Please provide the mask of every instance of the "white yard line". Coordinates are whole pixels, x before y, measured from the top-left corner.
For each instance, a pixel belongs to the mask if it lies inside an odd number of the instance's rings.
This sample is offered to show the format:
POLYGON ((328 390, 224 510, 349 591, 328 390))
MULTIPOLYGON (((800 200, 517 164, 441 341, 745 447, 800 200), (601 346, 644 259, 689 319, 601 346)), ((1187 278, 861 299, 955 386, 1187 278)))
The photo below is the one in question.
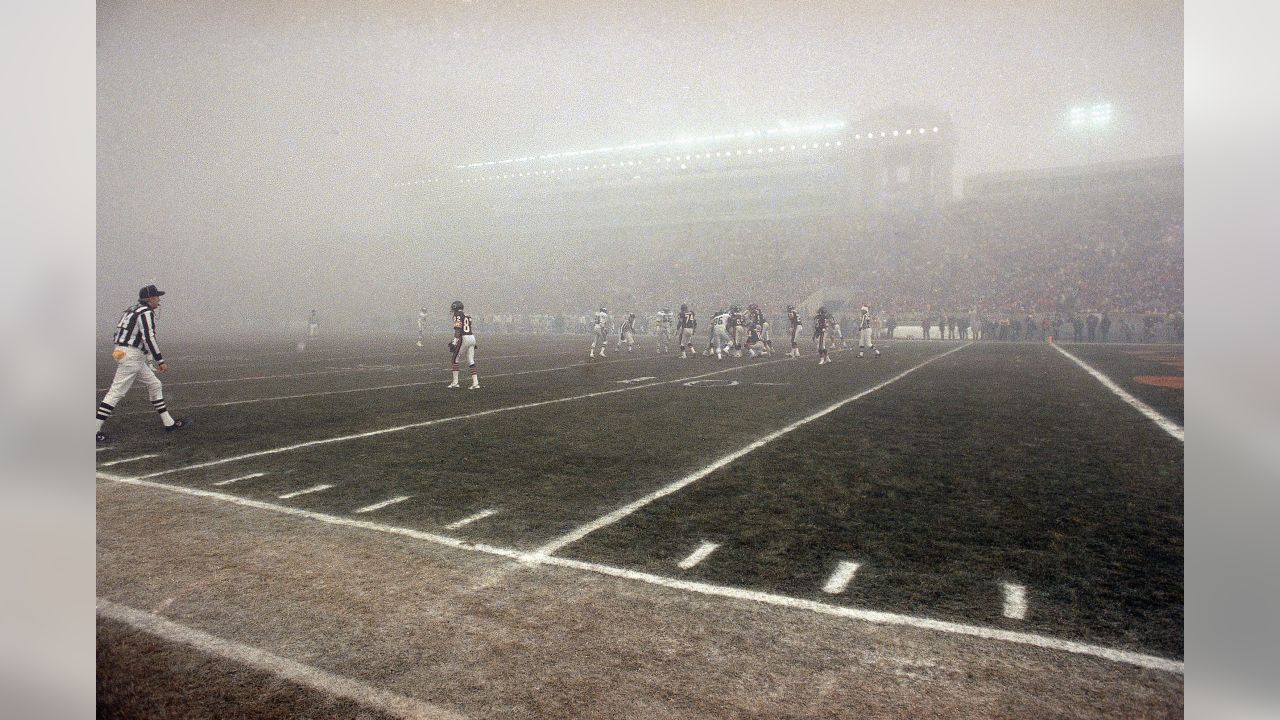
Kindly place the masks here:
POLYGON ((278 496, 279 499, 288 499, 303 495, 322 491, 333 487, 333 484, 321 484, 309 488, 284 494, 278 496))
POLYGON ((690 569, 698 564, 718 548, 719 544, 708 542, 704 542, 688 556, 677 564, 680 569, 690 569))
POLYGON ((472 419, 497 414, 581 400, 613 394, 628 392, 664 385, 679 383, 692 379, 760 367, 777 362, 786 362, 787 358, 777 360, 728 368, 690 377, 631 386, 554 399, 497 408, 461 415, 451 416, 359 433, 315 440, 228 457, 160 471, 141 476, 145 478, 157 477, 177 472, 197 469, 269 455, 340 442, 360 439, 452 422, 472 419))
MULTIPOLYGON (((368 392, 391 389, 436 385, 442 380, 430 380, 359 388, 267 397, 189 405, 183 405, 183 410, 217 407, 223 407, 293 399, 300 399, 333 395, 368 392)), ((494 374, 483 374, 486 380, 502 377, 560 371, 588 365, 597 365, 627 362, 633 362, 644 358, 628 358, 594 363, 577 363, 572 365, 494 374)), ((118 414, 115 416, 149 414, 155 412, 149 408, 118 414)), ((437 368, 447 372, 449 368, 437 368)))
POLYGON ((1184 428, 1176 423, 1126 391, 1109 378, 1057 344, 1052 344, 1053 348, 1085 370, 1109 390, 1125 402, 1136 409, 1167 433, 1181 442, 1185 442, 1184 428))
POLYGON ((1004 598, 1003 616, 1008 618, 1020 620, 1025 619, 1027 610, 1026 597, 1026 588, 1021 585, 1003 582, 1002 587, 1004 598))
MULTIPOLYGON (((242 377, 174 382, 165 382, 165 387, 219 384, 238 382, 307 377, 340 373, 386 371, 427 367, 446 370, 439 361, 426 363, 400 364, 395 363, 335 368, 286 374, 247 376, 242 377)), ((493 361, 516 358, 533 357, 554 357, 561 354, 551 356, 537 355, 513 355, 482 358, 486 361, 493 361)), ((110 388, 97 388, 97 392, 104 392, 110 388)))
POLYGON ((573 569, 706 595, 731 598, 875 623, 908 626, 1020 644, 1100 658, 1183 675, 1184 663, 1180 661, 1045 636, 898 614, 832 605, 776 594, 695 582, 558 557, 529 553, 511 548, 504 548, 416 530, 332 515, 210 491, 99 472, 96 477, 120 484, 138 486, 224 502, 347 527, 407 537, 455 549, 482 553, 534 565, 540 564, 573 569))
POLYGON ((98 598, 97 614, 101 617, 124 624, 132 628, 174 643, 190 646, 204 653, 227 659, 333 696, 348 699, 365 707, 397 717, 421 720, 460 720, 465 717, 446 709, 369 685, 351 678, 334 674, 239 642, 219 637, 147 612, 98 598))
POLYGON ((445 526, 446 529, 455 530, 477 521, 495 514, 497 510, 487 509, 475 514, 449 524, 445 526))
MULTIPOLYGON (((615 523, 656 500, 671 494, 783 436, 807 424, 823 417, 850 403, 877 391, 905 377, 919 368, 968 346, 964 344, 932 357, 880 383, 833 404, 767 435, 658 490, 654 491, 627 505, 543 545, 535 552, 549 555, 599 529, 615 523)), ((774 362, 785 362, 787 358, 774 362)))
POLYGON ((98 467, 107 467, 151 458, 158 457, 158 454, 147 454, 110 461, 98 464, 98 467))
POLYGON ((398 496, 393 498, 360 508, 354 511, 356 513, 368 513, 409 499, 413 496, 398 496))
POLYGON ((236 477, 212 483, 215 486, 223 486, 237 482, 241 480, 251 479, 264 476, 266 472, 260 472, 236 477))
POLYGON ((856 571, 860 566, 858 563, 846 561, 839 561, 836 568, 822 589, 826 594, 839 594, 844 592, 853 578, 856 571))

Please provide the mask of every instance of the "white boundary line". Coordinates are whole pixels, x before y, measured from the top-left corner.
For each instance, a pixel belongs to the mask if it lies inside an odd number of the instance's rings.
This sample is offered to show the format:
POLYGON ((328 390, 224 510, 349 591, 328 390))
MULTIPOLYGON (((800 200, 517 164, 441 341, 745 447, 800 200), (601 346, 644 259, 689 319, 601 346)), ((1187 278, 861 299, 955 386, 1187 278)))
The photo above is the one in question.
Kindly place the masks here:
POLYGON ((409 499, 413 496, 398 496, 393 498, 360 508, 354 511, 356 513, 368 513, 409 499))
POLYGON ((613 394, 634 391, 663 385, 679 383, 692 379, 764 366, 772 363, 785 362, 789 357, 761 363, 731 367, 695 376, 593 392, 579 395, 497 408, 460 415, 451 416, 359 433, 303 442, 190 465, 173 468, 139 476, 145 478, 157 477, 177 472, 204 468, 237 461, 333 443, 359 439, 451 422, 472 419, 500 413, 533 408, 613 394))
POLYGON ((459 529, 467 525, 490 516, 496 514, 497 510, 487 509, 447 525, 444 528, 451 530, 459 529))
POLYGON ((886 625, 902 625, 1005 642, 1016 643, 1087 656, 1183 675, 1183 662, 1150 655, 1039 635, 906 615, 834 605, 771 593, 700 583, 576 560, 530 553, 431 533, 307 510, 210 491, 97 472, 97 477, 115 482, 226 502, 330 524, 417 539, 447 547, 492 555, 533 565, 552 565, 690 592, 753 602, 886 625))
POLYGON ((118 622, 161 639, 190 646, 198 650, 270 673, 289 681, 334 696, 348 699, 366 707, 398 717, 422 720, 461 720, 465 717, 452 711, 366 684, 354 679, 338 675, 244 644, 216 636, 147 612, 98 598, 96 603, 97 615, 118 622))
POLYGON ((151 458, 158 457, 158 454, 146 454, 142 455, 105 462, 98 465, 98 467, 110 467, 115 465, 127 463, 151 458))
POLYGON ((718 544, 705 541, 687 557, 678 563, 678 567, 682 569, 690 569, 698 564, 718 548, 718 544))
MULTIPOLYGON (((537 550, 536 554, 551 555, 566 546, 601 528, 614 523, 655 501, 675 492, 771 442, 809 423, 835 411, 846 405, 899 380, 927 364, 967 347, 966 343, 934 356, 880 383, 826 407, 765 436, 662 488, 650 493, 631 503, 545 544, 537 550)), ((781 363, 790 358, 783 358, 781 363)))
POLYGON ((258 501, 223 493, 98 472, 97 477, 112 482, 156 489, 314 520, 330 524, 407 537, 451 548, 498 556, 528 564, 538 564, 569 568, 707 595, 750 601, 875 623, 908 626, 1038 647, 1094 657, 1179 674, 1184 672, 1184 662, 1144 654, 1023 632, 1018 632, 899 614, 838 606, 771 593, 694 582, 558 557, 533 554, 510 548, 503 548, 442 535, 258 501))
POLYGON ((1114 394, 1141 413, 1174 438, 1185 443, 1185 433, 1183 427, 1176 423, 1126 391, 1105 375, 1095 369, 1074 355, 1054 343, 1053 348, 1085 370, 1114 394))
MULTIPOLYGON (((275 401, 384 390, 410 387, 429 386, 442 382, 443 378, 439 380, 424 381, 338 390, 280 396, 273 396, 203 404, 183 405, 183 409, 194 409, 231 406, 275 401)), ((594 363, 581 363, 565 366, 484 375, 485 379, 567 370, 578 367, 637 361, 646 358, 626 358, 594 363)), ((117 414, 113 417, 154 413, 152 409, 140 409, 140 410, 117 414)), ((449 368, 437 368, 447 372, 449 368)))
POLYGON ((847 561, 839 561, 836 568, 822 589, 823 592, 829 594, 839 594, 844 592, 852 580, 855 573, 860 566, 859 563, 847 561))

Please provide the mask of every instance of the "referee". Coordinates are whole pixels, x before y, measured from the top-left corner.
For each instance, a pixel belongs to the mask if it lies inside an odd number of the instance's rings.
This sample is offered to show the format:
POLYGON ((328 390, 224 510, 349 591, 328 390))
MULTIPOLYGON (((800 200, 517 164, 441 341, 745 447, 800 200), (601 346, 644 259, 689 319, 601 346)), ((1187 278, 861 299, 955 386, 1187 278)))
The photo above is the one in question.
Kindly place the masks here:
POLYGON ((155 309, 159 307, 159 297, 166 294, 153 284, 139 289, 139 302, 125 311, 117 325, 114 340, 113 357, 118 364, 112 385, 98 406, 96 414, 97 426, 96 441, 101 444, 109 439, 102 431, 103 424, 110 418, 116 405, 131 387, 136 378, 146 386, 153 408, 158 412, 167 432, 191 426, 190 418, 175 419, 170 415, 162 395, 162 384, 147 361, 148 355, 155 361, 157 373, 168 369, 156 341, 155 309))

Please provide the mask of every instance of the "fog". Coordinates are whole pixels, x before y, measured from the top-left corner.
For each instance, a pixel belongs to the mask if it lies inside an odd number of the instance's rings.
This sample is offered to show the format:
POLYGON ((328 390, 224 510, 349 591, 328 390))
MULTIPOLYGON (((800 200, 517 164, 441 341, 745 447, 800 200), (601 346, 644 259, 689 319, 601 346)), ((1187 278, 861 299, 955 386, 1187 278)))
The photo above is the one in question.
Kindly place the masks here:
MULTIPOLYGON (((404 183, 453 173, 459 165, 796 123, 853 123, 888 108, 929 108, 946 114, 954 137, 954 193, 974 174, 1176 155, 1182 152, 1182 9, 1177 3, 1139 2, 875 3, 547 3, 474 1, 428 3, 215 3, 103 2, 98 5, 97 325, 103 335, 145 283, 165 289, 161 337, 294 329, 316 308, 326 327, 409 328, 419 305, 445 310, 456 296, 478 312, 589 311, 596 303, 654 304, 646 282, 675 266, 712 264, 687 297, 709 302, 753 302, 734 291, 733 270, 718 268, 707 236, 662 230, 663 217, 640 210, 620 224, 652 229, 656 245, 634 244, 650 231, 588 227, 563 216, 526 222, 490 212, 510 185, 448 198, 404 193, 404 183), (1108 102, 1116 113, 1104 132, 1082 133, 1068 121, 1070 108, 1108 102)), ((864 224, 802 224, 802 234, 871 232, 864 224)), ((741 230, 766 242, 787 242, 789 229, 766 225, 741 230)), ((820 284, 797 265, 794 299, 820 284)), ((681 302, 667 284, 660 289, 667 305, 681 302)), ((799 237, 796 252, 814 251, 799 237)))

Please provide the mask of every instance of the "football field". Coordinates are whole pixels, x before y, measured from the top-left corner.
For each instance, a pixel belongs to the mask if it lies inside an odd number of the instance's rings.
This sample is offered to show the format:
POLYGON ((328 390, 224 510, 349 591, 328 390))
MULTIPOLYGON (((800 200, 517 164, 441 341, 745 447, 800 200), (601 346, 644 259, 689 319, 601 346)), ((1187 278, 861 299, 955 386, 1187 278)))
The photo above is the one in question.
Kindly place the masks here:
MULTIPOLYGON (((313 339, 301 353, 288 343, 166 345, 165 396, 175 415, 194 418, 192 429, 166 435, 138 387, 116 409, 98 463, 99 703, 104 714, 281 717, 841 717, 856 705, 868 716, 1157 717, 1180 714, 1183 670, 1183 472, 1181 347, 885 341, 879 359, 839 350, 824 367, 806 342, 801 359, 658 356, 646 337, 635 351, 588 361, 584 336, 480 336, 480 389, 450 389, 444 336, 419 349, 402 338, 313 339)), ((98 367, 98 393, 111 381, 108 355, 98 367)))

